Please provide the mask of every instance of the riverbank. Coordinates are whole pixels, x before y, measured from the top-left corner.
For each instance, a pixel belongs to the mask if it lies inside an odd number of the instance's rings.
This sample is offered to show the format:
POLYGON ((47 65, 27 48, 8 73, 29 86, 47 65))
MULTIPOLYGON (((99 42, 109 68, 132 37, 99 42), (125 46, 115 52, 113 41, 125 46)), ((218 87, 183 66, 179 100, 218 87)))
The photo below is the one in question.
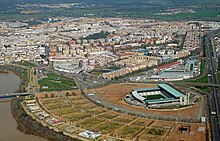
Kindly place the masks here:
POLYGON ((15 75, 15 76, 19 77, 19 78, 21 81, 19 87, 15 92, 15 93, 24 92, 23 90, 22 92, 22 87, 24 87, 23 84, 24 86, 25 82, 23 78, 22 79, 21 75, 18 75, 20 74, 14 71, 8 71, 10 70, 2 71, 0 69, 0 75, 9 74, 15 75))
POLYGON ((28 68, 26 68, 22 66, 17 66, 10 64, 12 65, 6 65, 0 66, 0 74, 13 74, 20 78, 21 82, 19 87, 20 88, 15 91, 16 92, 26 92, 26 88, 28 84, 29 79, 28 72, 28 68))
POLYGON ((19 76, 18 76, 15 74, 11 72, 6 72, 8 73, 1 73, 0 76, 0 96, 1 94, 12 93, 20 91, 20 86, 21 88, 22 81, 19 76))
POLYGON ((46 139, 31 135, 28 135, 23 133, 18 130, 17 129, 17 124, 14 118, 12 117, 10 105, 11 101, 11 99, 6 99, 6 100, 1 99, 0 102, 0 121, 2 121, 0 125, 0 140, 3 141, 47 141, 46 139))
POLYGON ((65 135, 61 132, 57 132, 50 128, 46 126, 44 126, 40 123, 36 121, 30 116, 29 116, 23 108, 21 104, 23 100, 23 97, 19 97, 17 98, 13 98, 11 102, 11 111, 13 116, 17 123, 17 129, 21 130, 19 131, 26 133, 24 134, 29 134, 41 137, 43 137, 46 139, 53 141, 79 141, 77 140, 65 135), (30 126, 31 125, 33 126, 30 126))
MULTIPOLYGON (((0 141, 46 141, 46 139, 35 136, 25 134, 17 130, 17 124, 14 118, 12 117, 10 104, 11 102, 11 98, 6 98, 8 99, 3 98, 5 99, 0 99, 0 121, 2 121, 0 125, 0 141)), ((0 95, 6 93, 13 93, 17 90, 19 90, 19 86, 21 83, 21 79, 15 73, 8 71, 0 71, 3 73, 0 73, 0 95)))

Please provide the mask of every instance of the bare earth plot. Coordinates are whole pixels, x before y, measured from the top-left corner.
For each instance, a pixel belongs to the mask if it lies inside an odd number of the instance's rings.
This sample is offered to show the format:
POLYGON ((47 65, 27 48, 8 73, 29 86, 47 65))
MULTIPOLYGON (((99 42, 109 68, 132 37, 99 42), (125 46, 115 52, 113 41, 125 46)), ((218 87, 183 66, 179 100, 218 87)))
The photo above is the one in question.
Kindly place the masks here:
POLYGON ((187 107, 183 109, 167 110, 148 109, 146 109, 136 106, 130 105, 123 101, 124 97, 130 93, 132 89, 143 88, 153 87, 157 85, 145 84, 113 84, 100 88, 98 88, 94 90, 88 90, 85 92, 90 93, 91 93, 95 91, 96 94, 103 99, 112 103, 129 109, 143 111, 141 112, 146 112, 155 114, 164 115, 174 115, 183 117, 188 118, 193 118, 197 116, 199 110, 199 104, 194 105, 190 107, 187 107))
MULTIPOLYGON (((81 95, 79 91, 74 91, 74 95, 66 96, 66 92, 58 92, 53 95, 46 93, 38 95, 39 103, 43 108, 46 112, 50 114, 50 118, 53 117, 60 119, 65 124, 56 125, 52 127, 56 130, 64 130, 67 125, 74 127, 78 130, 70 134, 70 136, 79 137, 78 134, 83 131, 88 130, 100 132, 102 134, 100 139, 106 139, 123 140, 130 141, 128 140, 153 141, 158 140, 156 141, 171 140, 169 141, 180 140, 189 141, 194 140, 205 141, 206 137, 206 133, 202 133, 198 132, 198 128, 206 125, 200 124, 191 124, 189 134, 182 134, 179 130, 180 126, 187 125, 187 123, 174 122, 157 120, 150 119, 137 117, 124 114, 120 113, 100 107, 91 102, 81 95), (47 95, 47 97, 44 96, 47 95)), ((128 85, 123 84, 119 85, 112 85, 102 88, 94 90, 101 95, 108 100, 111 101, 116 100, 115 104, 120 104, 126 106, 130 108, 135 109, 146 110, 145 109, 134 107, 130 107, 121 101, 121 100, 131 89, 141 87, 149 87, 149 85, 128 85), (106 93, 110 93, 107 96, 106 93)), ((47 119, 42 120, 44 123, 47 119)), ((168 113, 171 114, 172 112, 168 113)))

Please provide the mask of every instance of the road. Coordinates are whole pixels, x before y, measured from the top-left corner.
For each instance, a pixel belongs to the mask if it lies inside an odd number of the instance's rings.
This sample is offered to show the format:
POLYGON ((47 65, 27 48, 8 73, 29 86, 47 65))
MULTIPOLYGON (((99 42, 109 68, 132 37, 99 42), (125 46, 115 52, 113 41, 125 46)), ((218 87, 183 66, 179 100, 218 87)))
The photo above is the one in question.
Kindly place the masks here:
MULTIPOLYGON (((212 140, 215 141, 220 141, 220 126, 219 128, 220 119, 219 114, 220 116, 220 107, 219 96, 219 92, 217 87, 210 86, 209 88, 210 90, 209 100, 210 116, 211 128, 212 140)), ((219 85, 216 74, 216 63, 214 59, 213 59, 215 52, 212 46, 211 40, 215 33, 220 31, 220 30, 212 32, 211 32, 207 35, 205 39, 205 43, 206 55, 208 59, 208 63, 207 67, 208 71, 208 80, 210 85, 219 85)))
MULTIPOLYGON (((91 101, 96 104, 105 108, 119 112, 129 115, 134 115, 140 117, 154 119, 167 120, 172 121, 189 122, 200 122, 200 117, 199 119, 185 118, 179 115, 171 115, 173 116, 168 115, 164 115, 154 114, 146 112, 142 112, 137 110, 135 110, 128 108, 117 105, 116 105, 105 100, 101 98, 101 97, 96 94, 95 89, 94 92, 90 94, 84 94, 84 96, 91 101)), ((83 90, 81 91, 84 93, 83 90)))

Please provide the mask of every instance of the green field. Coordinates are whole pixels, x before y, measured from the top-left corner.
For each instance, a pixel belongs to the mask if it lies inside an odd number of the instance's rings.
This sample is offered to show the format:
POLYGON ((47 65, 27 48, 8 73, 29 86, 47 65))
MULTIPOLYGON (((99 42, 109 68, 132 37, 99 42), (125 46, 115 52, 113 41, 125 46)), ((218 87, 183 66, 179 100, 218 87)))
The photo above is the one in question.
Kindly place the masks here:
POLYGON ((32 67, 37 67, 37 66, 29 62, 23 61, 21 62, 19 62, 18 65, 20 65, 31 68, 32 67))
POLYGON ((206 60, 201 60, 200 71, 201 75, 198 77, 194 79, 186 80, 189 82, 193 82, 204 83, 208 83, 208 75, 204 73, 206 73, 206 67, 207 63, 206 60))
POLYGON ((220 70, 219 72, 218 70, 217 75, 218 82, 220 82, 220 70))
POLYGON ((103 75, 101 74, 106 73, 120 69, 122 68, 118 66, 110 66, 108 67, 100 67, 95 70, 91 72, 91 74, 96 75, 103 75))
POLYGON ((41 87, 41 91, 48 91, 63 90, 67 90, 74 89, 76 85, 73 79, 68 78, 64 76, 53 73, 48 73, 47 76, 49 77, 45 78, 44 78, 40 80, 39 79, 39 84, 41 87), (48 86, 48 89, 42 89, 42 86, 48 86))
POLYGON ((204 83, 208 83, 208 75, 206 75, 202 77, 195 80, 193 80, 193 82, 204 83))

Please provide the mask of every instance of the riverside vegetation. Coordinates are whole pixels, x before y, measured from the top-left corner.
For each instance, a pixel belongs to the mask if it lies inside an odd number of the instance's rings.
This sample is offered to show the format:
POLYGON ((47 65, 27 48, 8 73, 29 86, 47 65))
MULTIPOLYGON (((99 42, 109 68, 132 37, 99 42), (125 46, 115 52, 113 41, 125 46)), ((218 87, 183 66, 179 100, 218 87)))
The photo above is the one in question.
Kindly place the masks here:
POLYGON ((48 127, 47 126, 45 127, 40 123, 36 121, 30 116, 26 113, 21 104, 24 99, 23 97, 19 97, 17 98, 13 98, 11 101, 11 109, 12 115, 16 121, 17 123, 17 129, 27 134, 31 134, 37 136, 43 137, 49 140, 54 141, 78 141, 78 139, 74 139, 70 137, 65 135, 61 132, 57 132, 52 129, 51 129, 48 127))

